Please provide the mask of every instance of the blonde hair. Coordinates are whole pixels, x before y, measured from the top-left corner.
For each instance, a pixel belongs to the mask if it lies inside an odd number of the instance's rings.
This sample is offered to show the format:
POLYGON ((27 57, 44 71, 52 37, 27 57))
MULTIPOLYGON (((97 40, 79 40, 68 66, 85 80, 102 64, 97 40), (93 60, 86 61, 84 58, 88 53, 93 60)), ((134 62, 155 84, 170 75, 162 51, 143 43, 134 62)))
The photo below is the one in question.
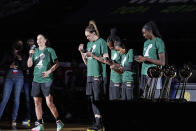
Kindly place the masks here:
POLYGON ((91 33, 95 32, 95 33, 99 38, 100 36, 98 29, 94 20, 90 20, 89 23, 90 24, 86 27, 85 31, 89 31, 91 33))

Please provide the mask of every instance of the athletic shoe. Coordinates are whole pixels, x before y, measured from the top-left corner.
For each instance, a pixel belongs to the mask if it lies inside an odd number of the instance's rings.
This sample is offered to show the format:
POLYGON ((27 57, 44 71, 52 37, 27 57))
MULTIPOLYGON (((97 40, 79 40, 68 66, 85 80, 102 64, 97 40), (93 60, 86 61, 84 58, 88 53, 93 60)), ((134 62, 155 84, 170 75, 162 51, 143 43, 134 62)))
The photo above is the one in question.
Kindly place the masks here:
POLYGON ((44 127, 43 124, 40 124, 38 125, 31 130, 33 131, 44 131, 44 127))
POLYGON ((22 125, 30 125, 30 120, 24 120, 26 121, 22 121, 22 125))
MULTIPOLYGON (((37 121, 35 121, 35 126, 39 125, 40 123, 37 121)), ((43 118, 42 120, 42 124, 44 124, 43 118)))
POLYGON ((12 120, 12 121, 11 125, 12 123, 12 127, 15 127, 17 123, 16 124, 16 120, 12 120))
POLYGON ((62 129, 64 125, 61 120, 59 120, 56 122, 57 126, 57 131, 61 131, 61 129, 62 129))

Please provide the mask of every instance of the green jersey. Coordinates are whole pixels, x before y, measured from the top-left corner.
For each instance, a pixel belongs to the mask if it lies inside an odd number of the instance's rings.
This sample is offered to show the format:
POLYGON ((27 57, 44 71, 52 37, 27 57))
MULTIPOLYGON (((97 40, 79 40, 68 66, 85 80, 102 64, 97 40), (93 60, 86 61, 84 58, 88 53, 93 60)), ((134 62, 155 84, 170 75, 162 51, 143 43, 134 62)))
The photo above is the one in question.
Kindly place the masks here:
MULTIPOLYGON (((164 43, 161 38, 156 37, 155 39, 151 40, 146 40, 144 44, 143 55, 145 57, 151 58, 152 59, 156 59, 157 61, 158 57, 158 54, 163 53, 165 53, 165 47, 164 43)), ((149 67, 155 66, 156 65, 148 62, 143 62, 142 65, 142 69, 141 74, 143 75, 147 75, 147 71, 149 67)))
MULTIPOLYGON (((128 66, 128 63, 132 63, 133 61, 133 49, 129 49, 127 53, 122 55, 121 62, 121 66, 124 67, 128 66)), ((133 82, 133 72, 131 71, 124 71, 122 75, 122 82, 133 82)))
MULTIPOLYGON (((106 65, 100 62, 95 59, 91 58, 93 57, 88 57, 87 62, 87 76, 94 76, 96 77, 101 76, 106 77, 106 65)), ((87 46, 87 50, 92 52, 94 54, 99 57, 102 57, 104 53, 105 54, 109 53, 108 52, 108 50, 107 46, 106 41, 101 38, 99 38, 99 39, 93 42, 88 42, 87 46)))
POLYGON ((101 63, 102 65, 102 72, 103 78, 106 78, 107 77, 106 64, 105 63, 101 63))
MULTIPOLYGON (((110 75, 110 80, 114 83, 121 83, 121 79, 122 75, 120 74, 119 74, 113 70, 111 70, 110 75)), ((111 58, 114 62, 115 60, 115 63, 121 64, 121 55, 118 51, 112 50, 111 51, 111 58)))
POLYGON ((39 48, 37 48, 36 47, 35 52, 32 57, 32 58, 34 65, 34 76, 33 81, 36 82, 40 83, 44 83, 52 81, 53 74, 51 72, 48 77, 43 78, 42 75, 43 72, 47 71, 52 67, 54 62, 57 58, 56 54, 54 50, 55 49, 49 48, 51 47, 47 47, 42 50, 39 50, 39 48))

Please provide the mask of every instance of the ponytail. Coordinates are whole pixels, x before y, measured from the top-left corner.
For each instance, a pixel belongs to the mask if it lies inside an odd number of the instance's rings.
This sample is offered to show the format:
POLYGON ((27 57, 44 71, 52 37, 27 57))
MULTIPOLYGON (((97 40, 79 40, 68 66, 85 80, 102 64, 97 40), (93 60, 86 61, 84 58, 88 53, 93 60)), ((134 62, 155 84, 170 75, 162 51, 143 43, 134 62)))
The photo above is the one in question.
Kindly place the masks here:
POLYGON ((91 33, 95 32, 95 33, 99 38, 100 36, 98 29, 94 20, 90 20, 89 23, 90 24, 86 27, 85 31, 89 31, 91 33))

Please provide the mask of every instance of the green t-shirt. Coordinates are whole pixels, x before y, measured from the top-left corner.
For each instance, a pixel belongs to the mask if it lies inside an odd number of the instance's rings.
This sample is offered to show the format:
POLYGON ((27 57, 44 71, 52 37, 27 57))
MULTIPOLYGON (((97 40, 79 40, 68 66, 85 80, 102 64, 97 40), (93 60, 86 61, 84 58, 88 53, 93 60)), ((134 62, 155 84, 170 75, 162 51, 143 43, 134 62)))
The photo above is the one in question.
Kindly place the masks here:
MULTIPOLYGON (((120 74, 119 74, 113 70, 111 70, 110 75, 110 80, 114 83, 121 83, 121 79, 122 75, 120 74)), ((111 51, 111 58, 114 62, 115 60, 115 63, 121 64, 121 55, 118 51, 112 50, 111 51)))
MULTIPOLYGON (((144 46, 143 52, 143 56, 153 59, 157 59, 156 60, 158 59, 158 54, 163 53, 165 53, 165 46, 163 40, 157 37, 155 39, 151 40, 149 40, 145 41, 144 46)), ((148 62, 143 62, 142 65, 142 69, 141 74, 143 75, 147 75, 147 71, 149 67, 155 66, 156 65, 148 62)))
MULTIPOLYGON (((128 63, 133 62, 133 49, 129 49, 127 53, 122 55, 121 62, 121 66, 124 67, 128 66, 128 63)), ((133 72, 129 71, 124 71, 122 75, 122 82, 133 82, 133 72)))
POLYGON ((102 67, 102 72, 103 78, 106 78, 107 76, 107 70, 106 72, 107 68, 106 70, 106 64, 105 63, 101 63, 102 67))
POLYGON ((34 65, 34 76, 33 81, 36 82, 40 83, 44 83, 52 81, 53 74, 52 73, 47 77, 43 78, 42 76, 42 72, 48 71, 53 65, 54 62, 57 58, 56 54, 54 50, 55 49, 49 48, 51 47, 47 47, 42 50, 39 50, 39 48, 37 48, 36 47, 35 52, 32 57, 32 58, 34 65))
MULTIPOLYGON (((103 64, 95 59, 91 58, 93 57, 88 57, 87 62, 87 76, 101 76, 106 77, 106 66, 107 65, 103 64)), ((101 38, 100 38, 94 42, 88 42, 87 46, 87 50, 90 51, 97 56, 104 56, 102 55, 108 53, 108 49, 107 46, 106 41, 101 38)))

